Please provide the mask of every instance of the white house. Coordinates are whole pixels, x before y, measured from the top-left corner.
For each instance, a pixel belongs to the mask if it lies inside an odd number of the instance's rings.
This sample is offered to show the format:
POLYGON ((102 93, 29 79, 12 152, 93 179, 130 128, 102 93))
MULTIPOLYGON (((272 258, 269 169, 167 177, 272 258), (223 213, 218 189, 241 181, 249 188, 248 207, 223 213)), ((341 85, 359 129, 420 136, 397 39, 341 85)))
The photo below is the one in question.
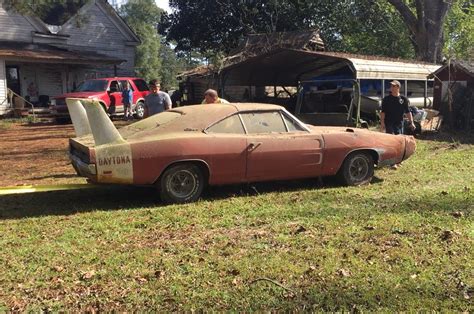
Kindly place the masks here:
POLYGON ((24 16, 14 12, 5 10, 1 0, 0 2, 0 116, 10 111, 12 107, 7 96, 7 88, 24 97, 28 96, 32 91, 38 95, 43 95, 51 97, 71 90, 84 79, 96 77, 119 76, 130 76, 134 75, 135 53, 135 47, 140 44, 140 40, 137 36, 106 0, 93 0, 84 5, 77 13, 61 26, 47 25, 38 18, 30 16, 24 16))

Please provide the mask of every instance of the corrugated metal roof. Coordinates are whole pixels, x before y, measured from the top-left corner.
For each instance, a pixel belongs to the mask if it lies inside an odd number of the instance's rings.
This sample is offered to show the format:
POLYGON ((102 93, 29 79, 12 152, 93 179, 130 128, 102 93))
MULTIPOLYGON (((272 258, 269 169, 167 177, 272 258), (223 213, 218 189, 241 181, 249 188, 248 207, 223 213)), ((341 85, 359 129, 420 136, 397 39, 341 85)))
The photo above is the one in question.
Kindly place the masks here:
POLYGON ((118 64, 127 61, 92 52, 77 52, 46 45, 24 43, 12 42, 0 42, 0 57, 6 60, 30 62, 56 63, 69 64, 118 64))
POLYGON ((307 80, 317 76, 332 73, 343 68, 349 68, 353 74, 353 78, 360 79, 406 79, 425 80, 430 73, 437 70, 440 66, 421 62, 373 56, 356 55, 344 53, 332 52, 311 51, 281 48, 236 63, 230 62, 224 64, 221 74, 234 85, 271 85, 296 86, 299 81, 307 80))

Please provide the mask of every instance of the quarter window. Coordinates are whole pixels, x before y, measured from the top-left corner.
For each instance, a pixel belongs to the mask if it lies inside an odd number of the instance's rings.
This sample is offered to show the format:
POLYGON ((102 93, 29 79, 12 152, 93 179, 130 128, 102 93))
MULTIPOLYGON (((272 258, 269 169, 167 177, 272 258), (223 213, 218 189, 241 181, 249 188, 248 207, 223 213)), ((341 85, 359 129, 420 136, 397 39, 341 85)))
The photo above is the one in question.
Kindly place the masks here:
POLYGON ((144 80, 140 79, 135 79, 133 81, 139 92, 140 91, 149 91, 149 90, 148 86, 144 80))
POLYGON ((292 119, 291 119, 288 117, 283 113, 282 114, 283 118, 288 129, 288 132, 305 131, 307 131, 301 127, 297 122, 292 119))

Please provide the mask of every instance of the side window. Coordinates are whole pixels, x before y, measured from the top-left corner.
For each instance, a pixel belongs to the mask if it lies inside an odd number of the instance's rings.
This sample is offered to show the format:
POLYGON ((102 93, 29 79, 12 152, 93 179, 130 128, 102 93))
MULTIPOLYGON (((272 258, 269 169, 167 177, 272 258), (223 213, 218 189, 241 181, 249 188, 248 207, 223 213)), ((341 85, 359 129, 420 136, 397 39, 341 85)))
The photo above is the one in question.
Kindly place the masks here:
POLYGON ((118 92, 120 90, 119 87, 118 81, 111 81, 110 86, 110 92, 118 92))
POLYGON ((149 88, 145 81, 141 79, 135 79, 133 81, 139 92, 140 91, 149 91, 149 88))
POLYGON ((282 112, 282 116, 288 129, 288 132, 305 131, 307 131, 301 127, 297 122, 292 119, 291 119, 288 117, 283 113, 282 112))
POLYGON ((238 115, 236 114, 234 115, 226 118, 220 121, 207 129, 208 134, 209 133, 218 133, 239 134, 245 134, 245 132, 240 119, 238 115))
POLYGON ((277 133, 286 132, 286 128, 282 118, 279 111, 274 111, 272 112, 257 112, 243 113, 242 115, 243 121, 246 127, 249 134, 279 132, 277 133))

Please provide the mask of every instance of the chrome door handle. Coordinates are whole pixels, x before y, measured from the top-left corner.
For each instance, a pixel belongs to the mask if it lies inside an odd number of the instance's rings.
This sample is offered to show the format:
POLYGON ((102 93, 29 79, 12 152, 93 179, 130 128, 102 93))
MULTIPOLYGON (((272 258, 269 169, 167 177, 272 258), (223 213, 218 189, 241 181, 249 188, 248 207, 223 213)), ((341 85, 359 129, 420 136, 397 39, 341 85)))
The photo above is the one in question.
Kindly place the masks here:
POLYGON ((250 152, 254 150, 262 144, 261 142, 253 142, 255 143, 250 143, 248 147, 248 151, 250 152))

